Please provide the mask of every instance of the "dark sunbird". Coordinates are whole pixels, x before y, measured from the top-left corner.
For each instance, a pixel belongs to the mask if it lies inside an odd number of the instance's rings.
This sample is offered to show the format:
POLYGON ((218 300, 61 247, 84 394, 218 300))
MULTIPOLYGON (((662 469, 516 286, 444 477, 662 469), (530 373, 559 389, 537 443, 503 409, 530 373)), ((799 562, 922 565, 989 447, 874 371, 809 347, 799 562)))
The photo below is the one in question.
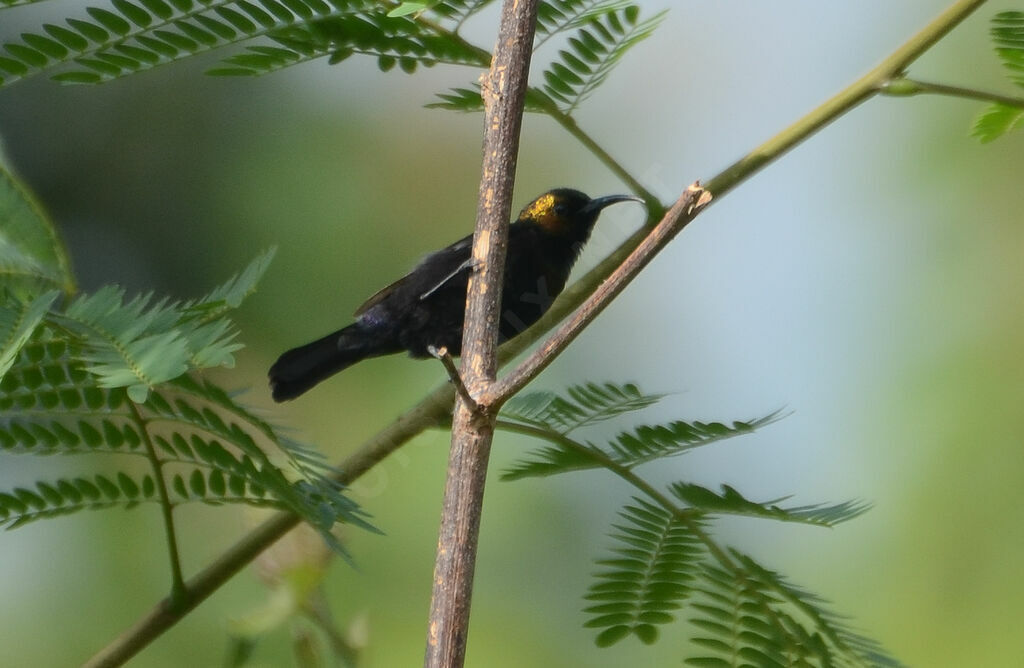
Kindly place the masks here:
MULTIPOLYGON (((376 293, 355 311, 355 323, 322 338, 284 353, 268 371, 273 398, 280 402, 297 397, 330 376, 364 359, 406 351, 414 358, 430 357, 430 348, 446 348, 452 355, 460 354, 468 279, 473 268, 471 235, 427 256, 407 275, 376 293)), ((589 236, 601 211, 613 203, 642 200, 628 195, 614 195, 592 199, 577 190, 562 188, 549 191, 528 204, 509 227, 507 258, 504 272, 499 341, 507 341, 538 320, 563 290, 571 270, 589 236)))

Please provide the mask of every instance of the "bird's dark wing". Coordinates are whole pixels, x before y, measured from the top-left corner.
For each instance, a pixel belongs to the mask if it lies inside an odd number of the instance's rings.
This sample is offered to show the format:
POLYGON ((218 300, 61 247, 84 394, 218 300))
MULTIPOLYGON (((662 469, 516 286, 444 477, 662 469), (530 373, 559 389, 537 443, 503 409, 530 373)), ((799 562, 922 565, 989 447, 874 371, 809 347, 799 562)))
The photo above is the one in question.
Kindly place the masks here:
POLYGON ((445 284, 459 276, 472 267, 471 256, 472 235, 470 235, 445 248, 430 254, 421 259, 410 273, 378 291, 368 299, 355 311, 354 316, 358 318, 370 309, 386 300, 393 294, 406 288, 418 290, 417 297, 421 300, 427 298, 445 284))

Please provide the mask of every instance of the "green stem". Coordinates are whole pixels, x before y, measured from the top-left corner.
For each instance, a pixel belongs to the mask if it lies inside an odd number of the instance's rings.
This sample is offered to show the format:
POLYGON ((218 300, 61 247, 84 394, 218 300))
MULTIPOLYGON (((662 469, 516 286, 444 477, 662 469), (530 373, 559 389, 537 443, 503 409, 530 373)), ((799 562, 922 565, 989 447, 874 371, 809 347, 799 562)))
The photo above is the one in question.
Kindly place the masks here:
POLYGON ((625 183, 635 194, 643 199, 648 211, 648 220, 657 221, 661 219, 666 209, 658 197, 646 188, 592 138, 581 129, 573 117, 564 113, 552 103, 544 106, 545 113, 550 117, 586 148, 613 173, 625 183))
POLYGON ((927 82, 906 78, 898 78, 885 83, 879 90, 879 93, 896 97, 923 94, 933 94, 999 104, 1011 107, 1024 109, 1024 98, 1014 97, 979 90, 927 82))
POLYGON ((801 142, 878 92, 891 80, 899 78, 908 66, 985 2, 985 0, 958 0, 869 72, 836 95, 764 143, 703 185, 718 199, 801 142))
MULTIPOLYGON (((627 170, 579 126, 572 116, 561 111, 553 100, 536 89, 531 87, 530 91, 536 99, 543 101, 543 112, 550 117, 586 148, 614 174, 624 182, 633 192, 644 200, 648 210, 648 220, 657 221, 663 216, 665 208, 658 197, 646 188, 627 170)), ((456 32, 447 29, 435 22, 420 16, 417 21, 445 37, 458 41, 461 46, 474 54, 478 59, 483 67, 489 67, 492 54, 468 41, 456 32)))
POLYGON ((187 597, 187 592, 184 582, 180 560, 180 556, 173 518, 173 510, 174 506, 171 502, 162 471, 163 463, 157 454, 155 446, 149 434, 147 420, 143 417, 140 409, 135 402, 129 400, 130 407, 143 441, 146 451, 146 456, 150 463, 153 470, 154 479, 161 507, 168 549, 172 580, 169 603, 172 608, 184 603, 187 597))

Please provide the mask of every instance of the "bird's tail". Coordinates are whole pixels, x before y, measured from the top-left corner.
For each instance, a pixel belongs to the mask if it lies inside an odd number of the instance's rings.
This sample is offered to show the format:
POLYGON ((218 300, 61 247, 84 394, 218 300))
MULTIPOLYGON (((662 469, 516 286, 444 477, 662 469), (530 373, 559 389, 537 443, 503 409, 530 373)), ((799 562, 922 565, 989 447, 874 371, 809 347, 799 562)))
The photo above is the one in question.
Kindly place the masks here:
POLYGON ((353 324, 313 342, 290 350, 281 355, 268 372, 273 399, 278 402, 294 399, 325 379, 366 358, 398 352, 400 348, 382 344, 378 337, 373 336, 362 330, 358 324, 353 324))

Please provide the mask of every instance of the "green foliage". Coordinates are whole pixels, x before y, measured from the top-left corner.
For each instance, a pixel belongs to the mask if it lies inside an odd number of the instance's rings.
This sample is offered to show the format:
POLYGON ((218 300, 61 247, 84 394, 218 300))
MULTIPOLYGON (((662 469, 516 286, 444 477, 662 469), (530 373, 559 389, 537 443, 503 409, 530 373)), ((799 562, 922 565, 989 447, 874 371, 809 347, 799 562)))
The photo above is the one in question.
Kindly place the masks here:
POLYGON ((89 479, 84 477, 62 478, 48 482, 36 482, 33 488, 17 487, 8 492, 0 492, 0 525, 8 529, 16 528, 32 521, 71 514, 81 510, 91 509, 95 510, 122 506, 129 508, 144 502, 156 501, 156 487, 153 477, 149 474, 133 477, 124 472, 119 472, 114 477, 98 474, 89 479))
POLYGON ((465 21, 492 3, 495 0, 443 0, 429 6, 438 16, 442 17, 452 24, 452 32, 456 34, 465 21))
POLYGON ((87 7, 88 19, 68 18, 63 25, 45 24, 40 31, 22 33, 21 39, 2 45, 5 53, 0 59, 0 86, 40 73, 59 71, 52 78, 65 83, 99 83, 243 42, 264 38, 277 42, 276 46, 261 44, 248 47, 245 52, 225 58, 225 66, 212 69, 214 75, 258 75, 324 56, 335 64, 356 53, 376 56, 383 70, 397 65, 410 73, 420 64, 453 63, 487 67, 490 54, 465 42, 453 30, 486 2, 450 2, 429 6, 417 2, 396 7, 367 0, 113 0, 109 7, 87 7), (444 26, 418 18, 425 13, 444 22, 444 26))
MULTIPOLYGON (((1020 88, 1024 88, 1024 12, 1018 11, 999 12, 992 18, 990 32, 997 54, 1003 65, 1009 72, 1010 79, 1020 88)), ((990 142, 1014 130, 1024 127, 1024 108, 997 103, 989 106, 976 120, 971 134, 984 143, 990 142)))
POLYGON ((84 295, 74 300, 63 313, 52 316, 54 322, 77 338, 76 352, 88 371, 96 375, 100 386, 106 388, 127 387, 129 398, 139 403, 145 402, 148 391, 157 384, 177 378, 187 371, 218 366, 233 366, 232 353, 242 346, 234 341, 236 333, 231 323, 222 315, 252 290, 274 255, 272 250, 257 258, 242 272, 204 298, 193 302, 173 302, 166 299, 155 300, 152 294, 126 299, 123 289, 109 285, 90 295, 84 295))
POLYGON ((639 21, 639 5, 629 5, 622 9, 599 14, 587 20, 569 41, 569 48, 559 51, 559 59, 552 63, 543 73, 543 90, 551 98, 556 101, 561 111, 570 114, 604 82, 612 70, 631 48, 652 34, 667 13, 663 11, 644 21, 639 21))
MULTIPOLYGON (((436 94, 440 101, 426 104, 426 108, 435 108, 463 112, 478 112, 483 111, 484 107, 479 84, 475 84, 468 88, 454 88, 444 93, 436 94)), ((553 100, 540 90, 535 88, 528 88, 524 102, 524 111, 535 113, 547 113, 557 108, 553 100)))
POLYGON ((474 48, 442 29, 424 25, 407 15, 389 16, 385 7, 379 5, 376 10, 337 16, 277 30, 270 34, 279 47, 252 46, 244 53, 224 59, 226 66, 210 70, 213 75, 258 75, 272 72, 297 63, 327 56, 332 64, 338 63, 355 54, 376 56, 381 71, 389 71, 397 65, 402 71, 413 73, 419 65, 431 66, 440 63, 487 66, 490 54, 474 48))
POLYGON ((729 438, 749 433, 778 419, 778 413, 743 422, 737 421, 730 424, 676 421, 658 425, 641 425, 621 433, 601 447, 589 442, 579 443, 564 437, 574 430, 649 406, 661 399, 664 395, 642 393, 635 385, 589 384, 569 387, 564 397, 548 392, 538 392, 519 395, 508 402, 502 412, 504 428, 534 435, 548 440, 553 444, 531 452, 504 472, 502 478, 506 480, 543 476, 602 467, 618 467, 629 469, 653 460, 680 455, 696 448, 729 438))
POLYGON ((1010 79, 1019 86, 1024 87, 1024 12, 1018 11, 1009 11, 996 14, 992 20, 992 25, 990 30, 993 41, 996 46, 996 52, 1003 64, 1010 72, 1010 79))
POLYGON ((641 498, 633 498, 634 504, 625 506, 619 515, 626 523, 613 525, 616 531, 610 536, 617 542, 612 550, 613 556, 597 560, 597 564, 604 568, 593 575, 595 580, 584 599, 594 603, 583 610, 593 617, 585 623, 586 627, 604 629, 595 637, 598 646, 608 646, 632 634, 648 645, 657 639, 657 626, 673 621, 671 611, 678 610, 690 592, 691 574, 703 550, 699 541, 680 518, 660 507, 641 498))
POLYGON ((580 27, 584 23, 609 12, 625 8, 630 5, 628 0, 566 0, 551 2, 542 0, 538 5, 538 11, 536 32, 535 49, 539 49, 550 37, 564 31, 580 27))
POLYGON ((708 654, 686 658, 686 665, 728 667, 741 665, 770 666, 900 666, 899 662, 888 656, 876 642, 853 631, 836 615, 827 611, 821 599, 788 583, 778 574, 766 569, 745 554, 732 550, 728 556, 728 569, 705 562, 696 576, 697 582, 693 588, 697 594, 691 606, 695 615, 690 621, 698 630, 692 641, 708 654))
MULTIPOLYGON (((568 0, 560 3, 542 3, 539 9, 538 30, 538 46, 560 32, 577 27, 575 34, 568 39, 568 48, 560 50, 558 59, 549 65, 542 74, 544 84, 528 89, 525 108, 528 112, 570 115, 605 81, 614 68, 631 48, 651 35, 667 13, 662 12, 647 20, 639 21, 639 6, 622 2, 595 2, 591 0, 568 0)), ((438 95, 439 101, 426 106, 466 112, 483 110, 483 105, 478 87, 456 88, 438 95)))
POLYGON ((722 485, 722 492, 718 493, 696 484, 678 482, 668 486, 671 493, 689 506, 710 514, 725 514, 742 515, 829 527, 854 518, 869 510, 870 505, 860 501, 849 501, 833 505, 817 504, 785 508, 776 505, 781 499, 765 502, 756 502, 746 499, 739 491, 728 485, 722 485))
POLYGON ((570 386, 563 397, 551 392, 537 392, 518 395, 507 402, 501 411, 504 417, 527 424, 552 428, 562 434, 652 405, 665 396, 660 394, 644 394, 633 384, 620 385, 611 383, 602 384, 589 383, 570 386))
MULTIPOLYGON (((121 505, 131 507, 142 501, 162 501, 148 492, 140 496, 128 493, 121 475, 138 482, 139 489, 148 490, 157 475, 176 496, 165 500, 173 505, 195 500, 213 504, 241 503, 287 509, 306 519, 336 545, 330 531, 337 519, 368 527, 357 507, 343 496, 341 488, 327 476, 332 472, 319 458, 279 437, 273 428, 215 385, 183 375, 157 385, 141 403, 130 398, 130 388, 104 386, 105 377, 90 373, 76 338, 59 329, 43 326, 26 342, 0 384, 0 451, 10 454, 100 454, 124 456, 110 468, 122 483, 120 496, 113 491, 76 501, 73 494, 41 496, 49 502, 20 509, 8 503, 2 519, 10 529, 35 519, 121 505), (153 470, 148 478, 138 478, 132 458, 148 463, 153 470), (264 448, 277 443, 287 467, 276 464, 264 448)), ((67 485, 43 482, 39 485, 67 489, 67 485)), ((2 498, 25 496, 16 490, 2 498)), ((162 341, 153 341, 155 351, 162 341)))
POLYGON ((19 183, 9 170, 0 161, 0 244, 0 279, 7 290, 24 299, 36 294, 42 290, 55 289, 69 294, 74 287, 65 250, 56 235, 52 223, 30 195, 19 183))
POLYGON ((717 422, 712 423, 675 421, 662 425, 642 425, 629 432, 622 432, 608 445, 609 455, 613 461, 627 468, 665 457, 680 455, 696 448, 714 443, 721 440, 749 433, 776 420, 779 414, 774 413, 749 421, 735 421, 728 425, 717 422))
POLYGON ((875 642, 852 631, 816 597, 793 586, 746 555, 719 543, 712 533, 712 519, 722 515, 737 515, 830 527, 866 512, 867 503, 853 501, 830 505, 779 506, 784 499, 754 502, 730 485, 721 485, 721 493, 687 481, 670 482, 665 494, 637 474, 636 467, 764 427, 780 418, 777 412, 755 420, 728 424, 677 421, 623 431, 603 446, 573 438, 574 430, 647 407, 664 396, 645 393, 634 385, 592 384, 571 387, 564 397, 547 391, 528 394, 509 401, 497 427, 543 439, 549 444, 516 463, 503 474, 503 480, 603 467, 631 484, 638 494, 618 513, 623 521, 613 525, 611 554, 597 561, 599 568, 587 594, 587 627, 600 630, 595 639, 599 646, 609 646, 633 635, 648 645, 657 639, 661 627, 674 621, 685 609, 700 654, 685 660, 692 666, 788 666, 809 665, 898 666, 875 642))
MULTIPOLYGON (((64 83, 99 83, 233 45, 251 42, 242 52, 223 57, 222 64, 207 71, 216 76, 259 76, 322 57, 335 65, 355 55, 374 56, 382 72, 397 69, 407 73, 442 63, 487 68, 492 54, 460 37, 459 28, 492 0, 445 0, 441 2, 381 3, 367 0, 112 0, 108 7, 87 7, 88 18, 68 18, 62 25, 47 24, 3 45, 0 60, 0 87, 43 72, 64 83)), ((539 5, 536 48, 569 31, 576 31, 543 74, 543 84, 532 88, 526 96, 529 112, 570 114, 603 82, 628 50, 653 32, 665 12, 641 22, 639 5, 622 0, 547 0, 539 5)), ((478 88, 459 88, 439 96, 441 101, 429 106, 466 111, 482 109, 478 88)))
POLYGON ((27 303, 8 297, 0 307, 0 380, 4 376, 13 364, 18 353, 29 339, 59 295, 57 291, 50 291, 39 296, 27 303))
POLYGON ((368 1, 348 0, 226 0, 113 0, 109 8, 87 7, 88 19, 68 18, 63 25, 45 24, 39 32, 22 33, 20 41, 5 43, 6 56, 0 58, 0 85, 43 72, 50 72, 70 63, 77 66, 54 75, 55 80, 67 83, 95 83, 106 81, 244 41, 267 36, 287 27, 354 13, 361 8, 377 4, 368 1))
POLYGON ((405 1, 387 13, 387 17, 395 17, 406 16, 410 14, 415 14, 423 11, 428 8, 428 3, 422 2, 411 2, 405 1))
POLYGON ((179 302, 147 295, 127 299, 122 289, 110 285, 61 305, 58 290, 44 289, 64 280, 65 258, 43 214, 17 183, 10 179, 8 206, 0 208, 4 257, 20 259, 32 272, 8 272, 0 285, 0 452, 12 455, 106 455, 111 466, 93 478, 73 477, 22 484, 0 494, 0 524, 10 529, 38 519, 115 506, 132 507, 147 501, 171 506, 196 501, 212 504, 241 503, 290 510, 317 528, 332 545, 341 549, 331 531, 337 520, 370 528, 357 506, 343 496, 341 487, 329 477, 334 473, 317 455, 280 436, 273 427, 220 388, 189 373, 215 366, 231 366, 239 344, 229 315, 253 290, 274 256, 272 251, 260 255, 249 266, 200 299, 179 302))
POLYGON ((997 103, 989 106, 976 120, 972 130, 972 135, 978 138, 983 143, 988 143, 1014 130, 1024 127, 1024 108, 1014 107, 997 103))

